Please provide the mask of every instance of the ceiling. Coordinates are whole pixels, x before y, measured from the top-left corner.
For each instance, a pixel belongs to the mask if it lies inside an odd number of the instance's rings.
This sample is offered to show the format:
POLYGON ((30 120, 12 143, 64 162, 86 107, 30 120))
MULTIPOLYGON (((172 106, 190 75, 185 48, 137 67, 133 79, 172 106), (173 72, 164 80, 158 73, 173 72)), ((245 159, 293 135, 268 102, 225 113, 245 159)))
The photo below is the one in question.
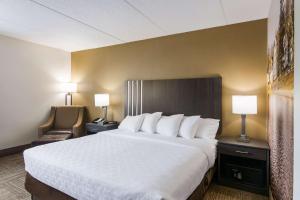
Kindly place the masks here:
POLYGON ((77 51, 81 50, 107 46, 162 36, 226 25, 260 19, 267 18, 271 0, 0 0, 0 34, 68 51, 77 51))

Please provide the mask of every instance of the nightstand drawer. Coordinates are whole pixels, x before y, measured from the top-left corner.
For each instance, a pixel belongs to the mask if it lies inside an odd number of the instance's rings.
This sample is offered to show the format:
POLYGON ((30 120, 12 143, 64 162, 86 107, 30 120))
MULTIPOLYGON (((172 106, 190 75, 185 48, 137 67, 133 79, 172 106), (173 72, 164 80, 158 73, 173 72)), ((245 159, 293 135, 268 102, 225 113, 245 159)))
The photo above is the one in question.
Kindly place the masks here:
POLYGON ((262 160, 266 160, 267 158, 267 151, 263 149, 259 149, 255 148, 246 147, 234 145, 218 144, 218 148, 220 153, 234 156, 238 156, 242 157, 255 159, 262 160))

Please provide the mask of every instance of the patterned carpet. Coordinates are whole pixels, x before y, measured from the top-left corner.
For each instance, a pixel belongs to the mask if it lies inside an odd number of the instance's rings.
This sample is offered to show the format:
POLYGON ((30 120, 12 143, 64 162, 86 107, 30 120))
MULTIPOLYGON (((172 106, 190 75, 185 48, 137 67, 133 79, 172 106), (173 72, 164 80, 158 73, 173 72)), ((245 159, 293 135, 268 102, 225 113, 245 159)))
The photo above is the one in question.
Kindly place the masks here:
POLYGON ((28 200, 30 199, 30 195, 28 194, 24 188, 25 173, 23 159, 21 155, 22 154, 15 154, 17 155, 8 156, 0 158, 0 200, 28 200))
MULTIPOLYGON (((24 188, 25 173, 23 159, 21 154, 18 154, 4 157, 0 157, 0 200, 30 200, 30 196, 24 188)), ((207 192, 206 196, 205 196, 204 200, 267 200, 268 198, 266 197, 238 190, 217 185, 216 184, 212 184, 207 192)))

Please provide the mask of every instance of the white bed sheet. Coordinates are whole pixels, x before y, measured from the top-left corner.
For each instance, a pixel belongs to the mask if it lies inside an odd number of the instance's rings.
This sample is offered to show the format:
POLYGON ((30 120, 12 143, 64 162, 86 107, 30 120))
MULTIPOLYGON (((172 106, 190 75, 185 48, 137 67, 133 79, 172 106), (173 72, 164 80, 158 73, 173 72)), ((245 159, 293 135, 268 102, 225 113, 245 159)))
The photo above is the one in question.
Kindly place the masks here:
POLYGON ((53 143, 36 147, 29 149, 24 152, 25 170, 35 178, 46 184, 63 192, 77 199, 88 200, 111 200, 115 199, 130 200, 136 199, 143 200, 154 200, 158 199, 177 200, 187 199, 200 183, 207 170, 214 165, 216 150, 216 140, 204 139, 195 139, 191 140, 177 137, 171 138, 155 134, 137 133, 132 133, 122 130, 117 129, 110 131, 102 132, 97 134, 76 139, 53 143))

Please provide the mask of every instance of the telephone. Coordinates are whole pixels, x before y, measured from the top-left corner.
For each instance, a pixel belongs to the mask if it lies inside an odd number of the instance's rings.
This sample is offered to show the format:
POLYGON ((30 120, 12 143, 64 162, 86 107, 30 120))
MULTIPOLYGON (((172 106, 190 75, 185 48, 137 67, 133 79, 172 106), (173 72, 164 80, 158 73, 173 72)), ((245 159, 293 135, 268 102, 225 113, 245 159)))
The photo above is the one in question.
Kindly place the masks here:
POLYGON ((93 120, 92 123, 99 124, 102 126, 106 124, 112 125, 117 124, 119 123, 116 121, 108 121, 103 118, 97 118, 93 120))
POLYGON ((97 118, 93 120, 93 123, 97 123, 96 124, 100 123, 105 124, 106 122, 106 120, 102 118, 97 118))

